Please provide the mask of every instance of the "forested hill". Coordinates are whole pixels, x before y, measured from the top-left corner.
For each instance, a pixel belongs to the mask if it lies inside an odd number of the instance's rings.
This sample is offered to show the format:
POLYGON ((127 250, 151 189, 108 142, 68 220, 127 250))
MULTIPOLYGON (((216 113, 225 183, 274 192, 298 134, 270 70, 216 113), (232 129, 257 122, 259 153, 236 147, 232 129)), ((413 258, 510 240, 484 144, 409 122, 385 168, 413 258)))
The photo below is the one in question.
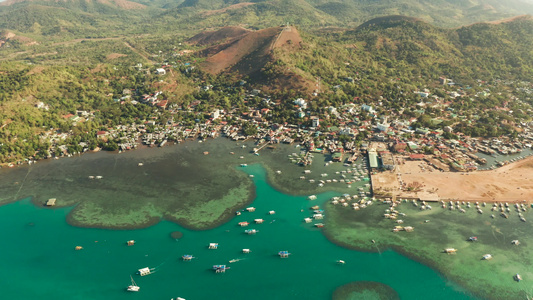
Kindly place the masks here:
POLYGON ((495 24, 480 23, 455 29, 443 29, 415 19, 397 16, 375 19, 361 25, 354 30, 348 31, 342 37, 345 43, 361 44, 365 52, 373 56, 375 60, 388 65, 403 63, 419 68, 426 74, 452 74, 465 80, 482 77, 491 78, 502 76, 522 78, 533 76, 533 63, 531 59, 533 44, 533 18, 529 16, 523 16, 495 24))
POLYGON ((303 27, 309 28, 326 26, 353 27, 380 16, 399 15, 415 17, 440 27, 456 27, 479 22, 492 21, 524 14, 533 14, 533 3, 522 0, 481 0, 471 1, 449 0, 382 0, 378 1, 360 0, 86 0, 66 0, 62 1, 44 0, 7 0, 0 3, 0 30, 15 30, 21 33, 33 33, 54 36, 65 32, 82 38, 85 33, 93 37, 97 31, 107 35, 112 31, 116 36, 123 33, 164 32, 170 29, 200 29, 243 24, 257 28, 265 28, 277 26, 288 22, 303 27), (82 31, 87 27, 87 32, 82 31))

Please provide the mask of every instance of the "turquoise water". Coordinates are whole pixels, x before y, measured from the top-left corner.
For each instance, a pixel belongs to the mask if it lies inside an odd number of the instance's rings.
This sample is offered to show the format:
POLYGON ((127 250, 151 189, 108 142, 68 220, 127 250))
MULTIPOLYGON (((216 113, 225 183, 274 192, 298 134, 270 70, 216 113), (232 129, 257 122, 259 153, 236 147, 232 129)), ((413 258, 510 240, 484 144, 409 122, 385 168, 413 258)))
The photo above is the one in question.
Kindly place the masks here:
POLYGON ((288 196, 275 191, 266 183, 264 170, 258 164, 242 169, 253 175, 257 190, 257 197, 253 204, 256 212, 244 212, 218 228, 206 231, 191 231, 166 221, 147 229, 118 231, 72 227, 64 221, 69 209, 47 209, 33 206, 28 199, 0 207, 0 266, 0 284, 3 299, 168 299, 179 296, 190 299, 329 299, 336 288, 352 281, 377 281, 388 285, 397 291, 402 299, 474 299, 429 268, 391 251, 379 253, 363 253, 339 247, 329 242, 313 224, 304 224, 303 219, 311 215, 310 206, 317 205, 332 197, 333 193, 320 194, 314 202, 304 197, 288 196), (158 267, 154 274, 142 277, 133 274, 142 267, 158 267), (139 293, 129 293, 124 290, 130 283, 131 274, 141 288, 139 293), (225 274, 215 274, 210 268, 216 264, 225 264, 231 267, 225 274), (172 239, 169 234, 174 231, 180 231, 185 234, 179 241, 172 239), (279 250, 288 250, 292 255, 283 260, 277 256, 279 250), (189 262, 182 262, 180 256, 191 253, 196 258, 189 262), (219 243, 219 250, 209 250, 206 246, 211 242, 219 243), (256 235, 244 234, 245 228, 259 230, 256 235), (249 227, 242 228, 236 225, 241 221, 251 222, 249 227), (128 248, 126 240, 135 239, 137 244, 128 248), (265 219, 264 224, 252 224, 255 218, 265 219), (243 248, 252 249, 250 254, 241 254, 243 248), (76 245, 84 246, 82 251, 73 250, 76 245), (345 266, 335 263, 340 259, 346 261, 345 266), (232 259, 243 259, 234 263, 227 263, 232 259), (273 216, 266 213, 271 210, 277 211, 273 216))

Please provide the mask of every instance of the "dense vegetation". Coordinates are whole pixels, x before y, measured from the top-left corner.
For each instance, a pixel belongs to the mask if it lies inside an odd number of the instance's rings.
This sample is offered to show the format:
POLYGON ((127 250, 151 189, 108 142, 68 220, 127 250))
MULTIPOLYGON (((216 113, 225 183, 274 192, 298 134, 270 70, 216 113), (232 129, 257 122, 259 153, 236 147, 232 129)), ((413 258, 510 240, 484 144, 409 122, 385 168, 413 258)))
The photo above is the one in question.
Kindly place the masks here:
MULTIPOLYGON (((81 151, 85 142, 90 150, 99 146, 116 149, 114 141, 106 143, 96 138, 96 133, 123 124, 141 123, 153 119, 162 124, 171 120, 190 126, 203 121, 212 108, 234 109, 237 115, 252 108, 270 108, 269 121, 310 126, 310 115, 320 116, 323 127, 339 125, 339 120, 329 117, 329 107, 341 108, 348 103, 372 105, 380 116, 394 111, 401 118, 418 118, 413 127, 437 129, 452 125, 455 131, 474 136, 516 135, 514 124, 530 120, 529 113, 532 104, 530 79, 533 74, 533 21, 528 16, 499 24, 482 23, 453 29, 440 28, 418 19, 397 16, 378 18, 350 28, 327 27, 323 25, 352 25, 369 19, 358 16, 379 15, 380 4, 366 1, 341 1, 337 2, 292 0, 261 1, 228 7, 243 1, 205 1, 197 0, 174 4, 163 1, 141 1, 146 7, 123 8, 115 4, 83 1, 18 3, 0 8, 0 162, 11 162, 34 156, 38 158, 51 154, 43 150, 50 147, 45 137, 52 133, 67 133, 65 144, 69 153, 81 151), (252 56, 263 64, 259 71, 248 77, 233 73, 209 74, 201 71, 201 63, 207 58, 195 52, 204 46, 186 43, 200 28, 232 24, 244 24, 249 30, 279 25, 288 22, 295 23, 303 37, 303 44, 276 49, 264 57, 252 56), (185 107, 198 100, 195 110, 172 115, 147 104, 134 105, 145 95, 152 95, 156 91, 162 92, 162 97, 171 103, 185 107), (281 105, 267 106, 259 97, 245 100, 245 94, 254 87, 266 90, 281 105), (300 96, 311 100, 304 118, 298 115, 292 101, 300 96), (320 89, 315 97, 309 88, 296 89, 290 85, 297 81, 304 86, 320 89), (457 84, 451 86, 438 84, 440 76, 454 79, 457 84), (425 89, 439 100, 420 98, 416 92, 425 89), (467 99, 449 96, 459 90, 474 96, 467 99), (155 69, 164 66, 169 72, 164 76, 155 75, 155 69), (81 123, 72 119, 85 112, 91 113, 81 123), (354 13, 347 9, 358 6, 354 13)), ((377 121, 364 112, 354 122, 377 121)), ((256 128, 246 125, 245 130, 250 134, 256 128)), ((413 2, 402 1, 408 8, 413 2)), ((484 14, 485 19, 496 15, 484 14)), ((353 137, 360 141, 364 136, 353 137)))

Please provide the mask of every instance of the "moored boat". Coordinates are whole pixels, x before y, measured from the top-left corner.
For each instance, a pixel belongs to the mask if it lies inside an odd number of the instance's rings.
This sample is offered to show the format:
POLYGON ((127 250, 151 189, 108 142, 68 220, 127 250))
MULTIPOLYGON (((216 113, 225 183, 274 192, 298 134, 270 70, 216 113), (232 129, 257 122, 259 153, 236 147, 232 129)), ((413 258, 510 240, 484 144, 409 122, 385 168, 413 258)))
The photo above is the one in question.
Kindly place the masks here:
POLYGON ((248 234, 251 235, 255 234, 259 231, 255 229, 248 229, 244 231, 248 234))
POLYGON ((225 265, 213 265, 213 271, 214 269, 216 273, 225 273, 226 270, 229 269, 231 269, 225 265))
POLYGON ((281 258, 285 258, 289 257, 290 253, 287 251, 279 251, 278 254, 281 258))
POLYGON ((140 287, 136 285, 135 281, 133 279, 130 274, 131 283, 132 284, 127 287, 127 291, 134 292, 138 292, 140 289, 140 287))

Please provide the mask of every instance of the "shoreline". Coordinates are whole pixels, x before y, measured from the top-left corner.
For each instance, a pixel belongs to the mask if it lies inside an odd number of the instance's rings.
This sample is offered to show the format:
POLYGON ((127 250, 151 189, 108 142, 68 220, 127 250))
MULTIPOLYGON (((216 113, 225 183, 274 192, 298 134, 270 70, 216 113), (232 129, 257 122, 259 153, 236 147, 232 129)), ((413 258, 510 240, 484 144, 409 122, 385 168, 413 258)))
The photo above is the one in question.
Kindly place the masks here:
MULTIPOLYGON (((502 218, 484 220, 481 215, 472 210, 467 215, 468 219, 461 223, 462 214, 445 209, 435 208, 435 214, 415 214, 420 211, 414 207, 403 211, 416 219, 406 220, 420 229, 420 234, 402 235, 398 233, 391 235, 385 233, 391 231, 384 227, 388 223, 382 223, 383 217, 371 214, 377 225, 366 230, 364 226, 352 227, 348 224, 342 225, 347 215, 339 214, 340 210, 330 211, 336 208, 325 206, 330 222, 326 221, 326 226, 321 231, 328 241, 338 246, 352 250, 371 253, 380 253, 390 250, 430 268, 436 272, 443 278, 467 293, 480 299, 519 299, 527 296, 527 291, 521 286, 515 286, 515 282, 511 276, 516 273, 529 273, 528 261, 522 261, 520 257, 526 257, 529 252, 527 248, 515 248, 510 241, 518 237, 522 243, 528 243, 529 239, 519 234, 514 230, 521 222, 516 218, 512 224, 502 218), (457 225, 449 228, 450 234, 436 234, 442 242, 435 242, 427 236, 428 232, 439 229, 432 226, 447 228, 444 222, 450 222, 457 225), (479 263, 483 253, 491 253, 499 258, 495 265, 490 265, 479 263), (451 246, 457 247, 462 255, 458 257, 443 255, 443 249, 451 246), (484 241, 479 244, 467 241, 469 235, 478 236, 484 241), (495 230, 502 235, 492 239, 495 230), (425 225, 424 219, 431 219, 430 225, 425 225), (467 223, 474 228, 469 231, 467 223), (371 240, 375 235, 376 241, 371 240), (498 284, 491 284, 497 280, 498 284), (476 274, 482 275, 476 278, 476 274)), ((519 232, 527 231, 527 227, 520 226, 519 232)), ((368 219, 354 222, 368 223, 368 219)), ((377 208, 374 213, 381 209, 377 208)))

